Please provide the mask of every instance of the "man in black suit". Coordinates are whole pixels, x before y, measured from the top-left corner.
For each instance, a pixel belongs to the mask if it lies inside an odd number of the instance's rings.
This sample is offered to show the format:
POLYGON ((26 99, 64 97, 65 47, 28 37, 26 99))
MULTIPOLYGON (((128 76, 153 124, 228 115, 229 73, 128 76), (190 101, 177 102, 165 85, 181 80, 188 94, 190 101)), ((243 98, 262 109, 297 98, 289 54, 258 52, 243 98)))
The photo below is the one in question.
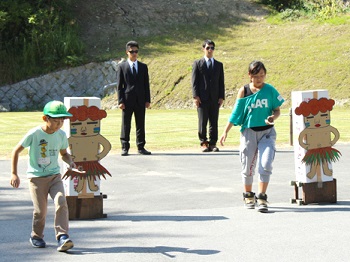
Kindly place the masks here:
POLYGON ((198 134, 202 151, 203 152, 218 152, 219 150, 216 145, 218 138, 218 125, 219 109, 223 103, 225 96, 224 73, 223 64, 213 58, 215 47, 215 43, 211 40, 205 40, 202 46, 204 54, 203 58, 195 61, 192 70, 192 92, 195 106, 197 107, 198 117, 198 134), (207 136, 207 125, 209 119, 209 142, 207 136))
POLYGON ((146 108, 150 108, 150 88, 148 70, 147 65, 137 60, 139 48, 137 41, 129 41, 126 45, 126 53, 129 59, 119 64, 117 71, 117 82, 118 104, 119 108, 122 109, 122 122, 120 139, 122 147, 122 156, 127 156, 129 151, 130 146, 129 142, 130 138, 131 121, 133 113, 135 115, 136 129, 136 141, 139 154, 146 155, 152 154, 144 148, 146 143, 145 138, 145 116, 146 108))

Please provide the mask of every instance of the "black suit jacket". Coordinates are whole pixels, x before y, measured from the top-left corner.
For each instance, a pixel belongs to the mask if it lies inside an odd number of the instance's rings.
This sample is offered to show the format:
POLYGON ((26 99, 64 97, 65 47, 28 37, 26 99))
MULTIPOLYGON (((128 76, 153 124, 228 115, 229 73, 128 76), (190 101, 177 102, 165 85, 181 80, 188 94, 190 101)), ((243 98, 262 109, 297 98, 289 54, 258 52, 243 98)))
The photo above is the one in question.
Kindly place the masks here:
POLYGON ((138 76, 134 77, 129 65, 128 61, 124 61, 118 65, 117 74, 117 84, 118 102, 119 104, 124 103, 126 107, 131 106, 137 103, 142 106, 144 106, 146 102, 151 102, 150 93, 150 87, 149 80, 148 69, 147 65, 143 63, 138 61, 138 70, 137 75, 138 76))
POLYGON ((201 101, 205 101, 209 100, 209 98, 213 101, 218 101, 221 97, 221 99, 225 99, 225 94, 224 75, 223 64, 220 62, 214 59, 213 70, 212 74, 210 75, 206 62, 204 58, 197 60, 193 63, 192 72, 192 91, 193 97, 200 96, 201 101))

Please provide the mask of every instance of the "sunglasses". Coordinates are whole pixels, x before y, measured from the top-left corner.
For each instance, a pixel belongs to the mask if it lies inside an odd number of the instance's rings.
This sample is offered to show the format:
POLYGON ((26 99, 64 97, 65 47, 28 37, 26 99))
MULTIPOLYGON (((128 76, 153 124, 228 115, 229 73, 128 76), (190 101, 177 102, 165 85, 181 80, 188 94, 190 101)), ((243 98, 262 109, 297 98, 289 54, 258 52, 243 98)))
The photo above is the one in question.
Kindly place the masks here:
POLYGON ((216 49, 215 48, 214 46, 207 46, 206 49, 207 50, 211 49, 212 50, 216 49))
POLYGON ((138 51, 139 50, 130 50, 128 51, 131 55, 132 54, 136 53, 137 55, 138 51))

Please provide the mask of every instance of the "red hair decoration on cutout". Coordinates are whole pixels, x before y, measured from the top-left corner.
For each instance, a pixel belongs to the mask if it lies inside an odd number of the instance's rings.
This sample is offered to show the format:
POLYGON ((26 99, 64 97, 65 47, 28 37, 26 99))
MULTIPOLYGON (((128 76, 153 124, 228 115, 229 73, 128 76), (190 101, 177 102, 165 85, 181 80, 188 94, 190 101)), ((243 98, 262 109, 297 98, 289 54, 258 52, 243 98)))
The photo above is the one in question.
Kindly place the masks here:
POLYGON ((100 110, 98 107, 94 106, 88 107, 84 105, 83 106, 73 107, 72 107, 67 111, 73 115, 70 119, 73 122, 78 121, 76 120, 83 121, 84 121, 88 119, 88 118, 94 121, 96 120, 100 120, 106 117, 107 115, 106 111, 104 110, 100 110))
POLYGON ((296 115, 301 115, 301 114, 305 117, 309 116, 310 114, 315 115, 319 112, 323 113, 327 111, 331 111, 335 102, 333 99, 321 98, 319 100, 315 99, 311 99, 311 100, 307 102, 303 101, 295 110, 296 115))

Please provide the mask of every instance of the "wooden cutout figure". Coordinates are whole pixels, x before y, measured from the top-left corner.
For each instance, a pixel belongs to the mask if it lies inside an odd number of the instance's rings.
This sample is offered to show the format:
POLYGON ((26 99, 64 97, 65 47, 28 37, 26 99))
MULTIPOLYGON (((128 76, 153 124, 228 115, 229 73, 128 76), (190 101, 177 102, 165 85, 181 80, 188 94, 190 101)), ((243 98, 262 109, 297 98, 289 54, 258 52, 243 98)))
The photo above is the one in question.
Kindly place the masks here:
POLYGON ((105 175, 111 176, 108 170, 103 167, 98 161, 102 159, 107 155, 111 148, 110 142, 100 134, 100 121, 107 116, 106 110, 101 110, 95 106, 88 107, 84 105, 83 106, 71 107, 68 111, 73 115, 70 119, 70 131, 71 135, 68 139, 71 153, 78 170, 68 170, 63 177, 64 178, 78 179, 78 183, 74 187, 76 192, 81 193, 80 197, 94 197, 93 193, 88 194, 86 191, 88 185, 90 190, 91 191, 98 191, 98 187, 94 181, 101 176, 106 179, 105 175), (100 151, 101 146, 104 148, 100 151))
POLYGON ((329 167, 328 163, 337 161, 342 156, 340 152, 332 147, 339 139, 339 133, 337 129, 330 125, 330 112, 333 108, 335 102, 333 99, 321 98, 319 100, 315 99, 312 99, 307 102, 302 102, 299 107, 295 108, 296 115, 303 115, 304 118, 305 128, 299 135, 299 143, 301 147, 307 150, 302 162, 310 166, 310 170, 307 176, 310 180, 317 174, 318 182, 321 182, 321 167, 325 176, 332 176, 333 172, 329 167), (334 137, 332 138, 332 133, 334 137))

